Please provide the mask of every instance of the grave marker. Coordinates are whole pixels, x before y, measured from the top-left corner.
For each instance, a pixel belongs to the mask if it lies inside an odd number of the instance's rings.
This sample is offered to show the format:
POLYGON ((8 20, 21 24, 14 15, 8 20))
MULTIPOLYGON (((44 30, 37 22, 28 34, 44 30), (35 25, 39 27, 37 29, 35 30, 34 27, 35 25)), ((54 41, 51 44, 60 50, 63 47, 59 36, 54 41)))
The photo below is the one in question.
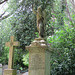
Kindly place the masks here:
POLYGON ((31 45, 26 47, 27 50, 28 48, 29 52, 29 75, 50 75, 50 50, 48 50, 48 48, 46 44, 46 43, 43 38, 36 38, 31 44, 31 45))
POLYGON ((2 75, 2 64, 0 64, 0 75, 2 75))
POLYGON ((14 40, 14 36, 11 36, 10 38, 10 42, 7 42, 6 45, 7 46, 9 47, 9 58, 8 65, 8 69, 6 70, 4 70, 4 75, 16 75, 16 70, 13 69, 13 67, 14 63, 13 65, 14 61, 13 58, 14 60, 14 48, 15 46, 19 46, 21 44, 17 41, 16 43, 14 40))
POLYGON ((2 75, 4 75, 4 70, 7 69, 8 69, 8 65, 3 65, 2 68, 2 75))

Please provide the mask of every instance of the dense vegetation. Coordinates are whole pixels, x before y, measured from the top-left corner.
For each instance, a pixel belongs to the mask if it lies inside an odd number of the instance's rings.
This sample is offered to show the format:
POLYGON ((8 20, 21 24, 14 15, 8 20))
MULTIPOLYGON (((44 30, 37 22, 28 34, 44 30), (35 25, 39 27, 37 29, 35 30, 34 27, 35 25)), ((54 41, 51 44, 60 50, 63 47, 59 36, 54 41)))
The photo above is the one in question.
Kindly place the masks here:
POLYGON ((26 66, 26 68, 29 64, 28 60, 29 58, 29 54, 27 50, 26 52, 25 46, 29 45, 34 39, 34 38, 38 37, 38 32, 36 28, 36 16, 33 14, 32 9, 32 4, 35 4, 35 8, 36 10, 38 6, 41 5, 43 6, 43 9, 46 9, 46 31, 47 41, 50 45, 52 49, 51 58, 51 62, 50 60, 51 66, 51 75, 74 75, 75 73, 75 59, 74 61, 75 55, 75 38, 74 40, 75 34, 75 1, 73 0, 68 0, 70 1, 64 0, 8 0, 7 2, 0 4, 0 7, 4 7, 5 8, 1 10, 4 12, 0 12, 0 63, 4 64, 3 65, 8 63, 9 52, 9 48, 5 46, 5 43, 11 39, 8 38, 12 35, 14 35, 16 40, 18 40, 20 43, 20 47, 18 47, 13 51, 15 51, 14 56, 15 56, 14 63, 15 67, 13 68, 21 69, 21 71, 24 67, 22 66, 26 66))

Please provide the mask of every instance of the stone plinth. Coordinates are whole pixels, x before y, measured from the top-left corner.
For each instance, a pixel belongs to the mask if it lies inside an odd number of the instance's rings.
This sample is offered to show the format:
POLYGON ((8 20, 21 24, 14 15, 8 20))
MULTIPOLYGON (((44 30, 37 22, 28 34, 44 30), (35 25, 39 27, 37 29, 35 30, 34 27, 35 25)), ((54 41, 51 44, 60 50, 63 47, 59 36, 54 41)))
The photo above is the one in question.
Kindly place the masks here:
POLYGON ((26 47, 26 49, 30 50, 29 51, 29 75, 50 75, 50 52, 47 47, 46 43, 43 38, 36 38, 31 44, 31 45, 26 47))
POLYGON ((4 71, 4 75, 16 75, 17 74, 17 70, 11 69, 5 69, 4 71))

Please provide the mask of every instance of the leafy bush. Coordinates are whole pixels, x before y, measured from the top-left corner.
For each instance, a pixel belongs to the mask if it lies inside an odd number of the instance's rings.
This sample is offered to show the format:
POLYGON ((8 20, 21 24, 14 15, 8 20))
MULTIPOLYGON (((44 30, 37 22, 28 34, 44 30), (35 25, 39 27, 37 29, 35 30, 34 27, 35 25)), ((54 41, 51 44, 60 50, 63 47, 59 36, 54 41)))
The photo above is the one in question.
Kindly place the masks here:
POLYGON ((23 63, 22 58, 23 60, 23 56, 25 52, 21 50, 23 49, 20 48, 15 48, 14 53, 14 68, 21 69, 22 67, 23 65, 24 67, 23 63))
POLYGON ((64 29, 56 31, 55 30, 55 35, 54 35, 51 37, 50 37, 47 39, 49 43, 51 43, 52 48, 53 46, 53 52, 51 56, 51 62, 50 60, 51 64, 51 75, 74 75, 75 73, 75 59, 74 61, 75 57, 75 40, 74 42, 75 32, 74 34, 75 30, 74 27, 69 27, 69 26, 65 24, 64 29))
POLYGON ((4 47, 4 49, 2 53, 2 57, 0 57, 0 63, 5 64, 9 63, 8 62, 9 52, 9 48, 8 47, 4 47))
POLYGON ((29 66, 29 53, 28 53, 23 56, 23 60, 24 62, 23 63, 24 65, 29 66))

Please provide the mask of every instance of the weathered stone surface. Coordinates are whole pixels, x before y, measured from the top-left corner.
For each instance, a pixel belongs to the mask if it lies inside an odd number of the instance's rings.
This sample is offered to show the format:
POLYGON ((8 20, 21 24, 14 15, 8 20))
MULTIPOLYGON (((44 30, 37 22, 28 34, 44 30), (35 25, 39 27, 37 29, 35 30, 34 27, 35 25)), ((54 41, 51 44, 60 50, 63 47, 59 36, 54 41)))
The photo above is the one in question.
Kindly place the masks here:
POLYGON ((13 69, 8 69, 4 70, 4 75, 16 75, 17 71, 13 69))
POLYGON ((47 48, 46 42, 45 42, 43 38, 36 38, 31 44, 31 45, 26 47, 27 50, 28 48, 29 52, 29 75, 50 75, 50 52, 47 48), (47 72, 48 72, 48 73, 47 74, 47 72))
POLYGON ((2 74, 3 75, 4 75, 4 70, 7 69, 8 69, 8 65, 3 65, 2 74))
POLYGON ((6 46, 8 46, 10 50, 9 51, 9 60, 8 65, 8 69, 12 69, 13 67, 14 60, 13 62, 14 56, 14 46, 19 46, 20 45, 19 42, 14 42, 14 36, 11 36, 10 38, 10 42, 8 42, 7 41, 6 46))
POLYGON ((21 74, 19 70, 17 70, 17 75, 21 75, 21 74))
POLYGON ((4 75, 16 75, 17 74, 16 70, 13 69, 14 61, 13 62, 14 56, 14 46, 19 46, 20 45, 19 42, 14 42, 14 36, 11 36, 10 38, 10 42, 8 42, 7 41, 6 46, 8 46, 10 50, 9 51, 9 60, 8 65, 8 69, 5 69, 4 71, 4 75))

